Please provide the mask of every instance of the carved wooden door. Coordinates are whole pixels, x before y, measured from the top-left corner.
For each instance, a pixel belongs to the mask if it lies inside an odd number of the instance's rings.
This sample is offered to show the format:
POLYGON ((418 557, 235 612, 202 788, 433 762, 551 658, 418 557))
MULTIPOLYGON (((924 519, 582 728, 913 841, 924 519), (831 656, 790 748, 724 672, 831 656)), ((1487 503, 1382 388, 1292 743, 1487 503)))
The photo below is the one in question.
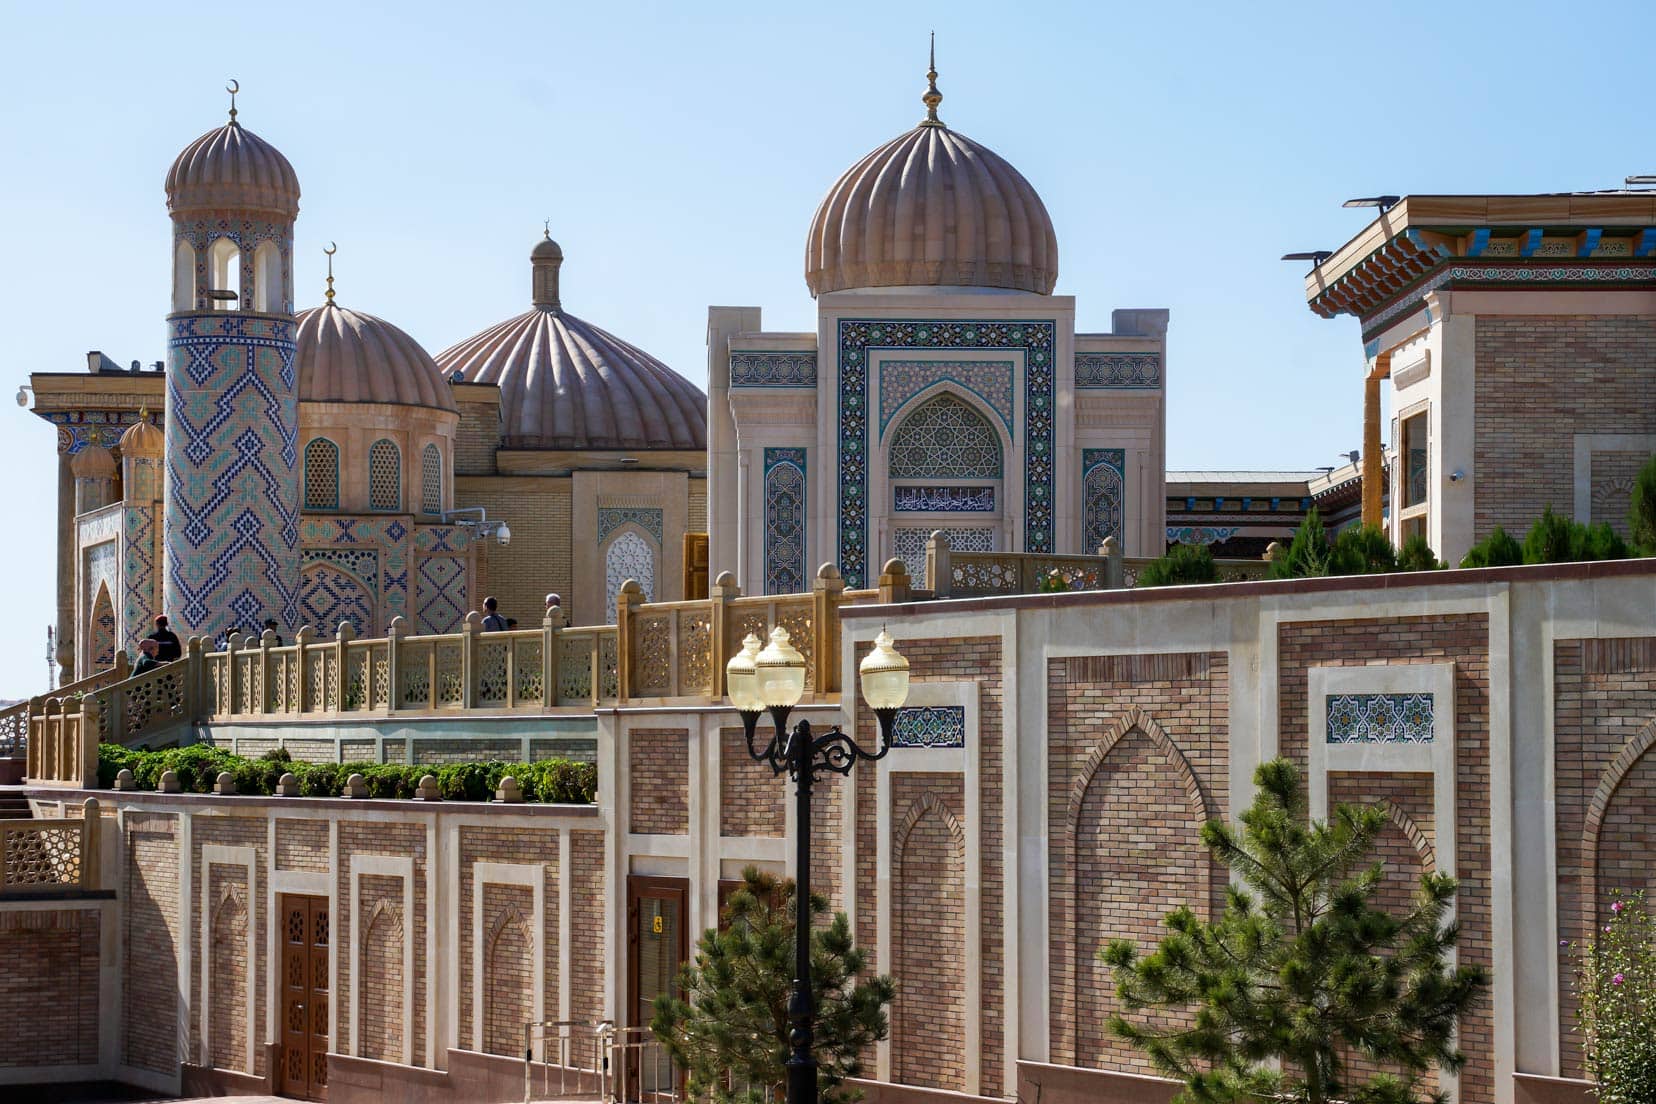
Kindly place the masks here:
POLYGON ((282 1026, 278 1089, 285 1096, 321 1102, 326 1099, 329 1007, 329 909, 326 897, 286 895, 282 896, 281 1008, 282 1026))

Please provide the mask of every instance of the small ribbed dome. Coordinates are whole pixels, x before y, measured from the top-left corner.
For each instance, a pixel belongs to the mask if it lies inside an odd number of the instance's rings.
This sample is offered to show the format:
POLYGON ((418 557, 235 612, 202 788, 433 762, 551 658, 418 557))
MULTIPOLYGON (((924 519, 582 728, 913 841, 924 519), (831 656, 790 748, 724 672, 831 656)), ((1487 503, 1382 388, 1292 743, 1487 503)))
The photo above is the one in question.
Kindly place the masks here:
POLYGON ((941 100, 932 71, 932 86, 924 97, 929 116, 921 124, 863 157, 835 182, 813 218, 806 248, 806 281, 813 296, 844 289, 890 286, 965 286, 1002 288, 1051 294, 1058 275, 1057 240, 1045 206, 1031 184, 1004 158, 936 120, 936 106, 941 100))
POLYGON ((563 257, 561 249, 548 237, 531 250, 533 310, 501 323, 439 354, 436 359, 445 376, 460 371, 465 382, 497 384, 499 388, 503 433, 507 448, 588 449, 705 449, 706 437, 706 398, 700 390, 650 354, 560 309, 559 272, 563 257))
POLYGON ((147 413, 141 411, 140 420, 126 430, 120 439, 120 448, 124 457, 135 457, 139 456, 158 457, 162 455, 164 450, 164 440, 162 431, 149 421, 147 413))
POLYGON ((167 174, 165 186, 170 211, 177 212, 198 209, 260 210, 274 213, 291 220, 297 216, 300 187, 293 167, 280 151, 235 121, 233 111, 231 122, 196 139, 180 153, 167 174))
POLYGON ((70 465, 72 475, 77 479, 101 479, 112 478, 118 468, 109 449, 96 445, 87 445, 76 453, 70 465))
POLYGON ((297 314, 298 395, 301 402, 380 403, 427 407, 452 412, 456 411, 452 392, 430 355, 410 336, 392 323, 330 303, 297 314))

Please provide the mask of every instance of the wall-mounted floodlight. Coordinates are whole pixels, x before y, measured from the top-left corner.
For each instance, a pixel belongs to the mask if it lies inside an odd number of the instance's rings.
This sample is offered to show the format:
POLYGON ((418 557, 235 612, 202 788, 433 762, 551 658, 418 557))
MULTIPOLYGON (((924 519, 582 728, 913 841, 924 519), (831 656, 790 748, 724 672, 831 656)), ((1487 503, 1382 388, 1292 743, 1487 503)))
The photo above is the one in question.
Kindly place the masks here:
POLYGON ((1630 175, 1625 178, 1625 185, 1629 187, 1656 185, 1656 175, 1630 175))
POLYGON ((1377 207, 1382 214, 1399 202, 1401 197, 1397 195, 1379 195, 1381 196, 1363 197, 1350 199, 1341 204, 1345 208, 1377 207))
POLYGON ((1314 267, 1333 255, 1331 250, 1315 250, 1313 251, 1304 251, 1292 252, 1282 255, 1281 260, 1286 261, 1299 261, 1303 260, 1310 261, 1314 267))

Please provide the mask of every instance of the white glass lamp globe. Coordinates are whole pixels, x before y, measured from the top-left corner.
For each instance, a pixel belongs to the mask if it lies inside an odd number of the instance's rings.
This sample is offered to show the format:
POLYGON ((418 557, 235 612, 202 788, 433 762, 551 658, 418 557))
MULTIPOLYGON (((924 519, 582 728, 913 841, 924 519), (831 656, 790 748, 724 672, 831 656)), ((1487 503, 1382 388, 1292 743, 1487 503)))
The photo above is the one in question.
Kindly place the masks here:
POLYGON ((802 699, 805 683, 805 659, 789 642, 790 634, 780 624, 771 630, 769 643, 755 658, 759 697, 766 708, 791 708, 802 699))
POLYGON ((909 662, 895 650, 893 638, 883 629, 877 636, 872 649, 859 665, 860 680, 864 699, 871 708, 878 710, 900 708, 906 701, 909 690, 909 662))
POLYGON ((761 641, 750 631, 743 640, 743 650, 732 657, 726 667, 727 693, 733 706, 740 712, 760 712, 765 706, 759 695, 755 660, 760 653, 761 641))

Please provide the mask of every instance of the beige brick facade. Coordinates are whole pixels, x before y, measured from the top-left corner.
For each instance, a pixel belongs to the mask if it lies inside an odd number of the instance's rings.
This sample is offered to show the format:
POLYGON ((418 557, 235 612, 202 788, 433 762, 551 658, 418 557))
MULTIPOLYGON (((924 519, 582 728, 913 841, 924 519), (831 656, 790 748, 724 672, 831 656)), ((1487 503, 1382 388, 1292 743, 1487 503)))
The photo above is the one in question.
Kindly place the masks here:
POLYGON ((100 1020, 99 1011, 100 913, 96 908, 68 908, 45 911, 0 911, 0 1008, 0 1068, 23 1066, 43 1067, 94 1065, 98 1060, 100 1020))
POLYGON ((720 834, 729 837, 780 837, 784 836, 786 785, 766 764, 753 761, 748 753, 742 728, 725 728, 720 730, 720 834))
POLYGON ((179 921, 179 849, 177 817, 139 814, 127 817, 125 900, 122 928, 123 952, 122 1061, 129 1066, 162 1074, 175 1070, 180 1059, 178 1031, 178 967, 176 954, 155 954, 156 948, 177 948, 184 937, 179 921))
MULTIPOLYGON (((523 629, 539 627, 545 611, 544 600, 547 593, 559 593, 568 605, 573 587, 571 572, 572 481, 566 477, 538 476, 495 476, 484 478, 458 476, 455 485, 455 500, 459 505, 485 507, 490 519, 503 518, 510 524, 513 542, 504 548, 490 541, 482 550, 483 591, 498 598, 501 616, 516 618, 523 629)), ((481 609, 481 594, 474 599, 473 608, 481 609)))
POLYGON ((630 790, 629 825, 632 833, 682 835, 688 831, 688 731, 681 729, 661 729, 639 728, 629 732, 629 776, 630 790))
POLYGON ((964 1038, 966 1017, 966 977, 964 781, 959 775, 895 774, 892 779, 893 818, 891 847, 893 884, 900 887, 892 906, 894 974, 902 979, 891 1015, 895 1081, 962 1092, 966 1087, 960 1040, 964 1038))

